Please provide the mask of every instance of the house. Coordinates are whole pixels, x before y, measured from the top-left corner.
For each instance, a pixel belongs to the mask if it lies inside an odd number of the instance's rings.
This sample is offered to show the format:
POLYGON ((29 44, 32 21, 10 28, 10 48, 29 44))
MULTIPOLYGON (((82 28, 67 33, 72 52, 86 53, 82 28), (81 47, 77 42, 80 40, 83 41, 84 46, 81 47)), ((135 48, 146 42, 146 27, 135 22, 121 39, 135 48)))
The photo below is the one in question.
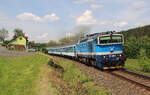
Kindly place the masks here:
POLYGON ((12 40, 11 39, 7 46, 9 49, 22 50, 26 50, 27 49, 28 37, 24 36, 17 36, 19 37, 14 36, 12 40))

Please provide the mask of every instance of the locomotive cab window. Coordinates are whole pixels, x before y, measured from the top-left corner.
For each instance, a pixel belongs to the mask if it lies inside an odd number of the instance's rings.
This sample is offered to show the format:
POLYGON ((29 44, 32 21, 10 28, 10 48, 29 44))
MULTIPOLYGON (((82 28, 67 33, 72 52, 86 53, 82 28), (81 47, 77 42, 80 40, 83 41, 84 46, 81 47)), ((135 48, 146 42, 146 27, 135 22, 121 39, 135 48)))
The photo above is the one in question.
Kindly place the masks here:
POLYGON ((116 44, 114 43, 118 44, 116 43, 122 43, 123 42, 123 38, 122 35, 112 35, 108 36, 100 36, 99 39, 99 44, 116 44))

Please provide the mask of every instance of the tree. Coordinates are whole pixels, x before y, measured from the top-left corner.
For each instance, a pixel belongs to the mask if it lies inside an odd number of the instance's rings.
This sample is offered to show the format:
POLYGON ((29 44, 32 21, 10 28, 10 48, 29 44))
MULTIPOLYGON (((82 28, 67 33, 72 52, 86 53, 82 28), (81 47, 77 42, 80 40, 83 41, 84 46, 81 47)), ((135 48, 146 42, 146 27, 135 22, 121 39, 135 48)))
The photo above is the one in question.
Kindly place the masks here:
POLYGON ((141 67, 142 67, 142 71, 146 72, 150 72, 150 64, 149 63, 150 61, 147 56, 146 51, 145 49, 141 48, 140 51, 140 53, 138 61, 141 67))
POLYGON ((23 30, 19 29, 14 29, 14 33, 16 37, 20 36, 24 36, 25 34, 24 35, 23 30))
POLYGON ((68 44, 75 43, 79 42, 77 41, 81 39, 79 38, 83 38, 87 33, 85 32, 79 31, 81 32, 78 32, 74 35, 61 38, 59 41, 60 44, 63 45, 68 44))
POLYGON ((5 40, 8 36, 8 30, 7 30, 3 28, 4 29, 0 29, 0 41, 4 42, 5 40))
POLYGON ((58 41, 62 44, 60 45, 64 45, 68 43, 71 43, 71 39, 70 41, 69 37, 65 37, 63 38, 62 38, 58 41))
POLYGON ((58 46, 60 44, 58 42, 51 40, 47 43, 47 46, 54 47, 54 46, 58 46))
POLYGON ((31 48, 35 47, 35 42, 33 41, 29 41, 28 43, 28 47, 31 48))

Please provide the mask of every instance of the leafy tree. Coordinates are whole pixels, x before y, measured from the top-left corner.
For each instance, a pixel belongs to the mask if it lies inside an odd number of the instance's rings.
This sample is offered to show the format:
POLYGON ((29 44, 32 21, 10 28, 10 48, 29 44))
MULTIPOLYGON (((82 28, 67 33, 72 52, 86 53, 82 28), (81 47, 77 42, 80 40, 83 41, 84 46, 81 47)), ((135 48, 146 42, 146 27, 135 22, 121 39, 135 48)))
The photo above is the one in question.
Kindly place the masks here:
POLYGON ((7 30, 3 28, 4 29, 0 29, 0 41, 4 42, 6 38, 7 38, 9 33, 8 34, 8 30, 7 30))
POLYGON ((35 42, 33 41, 29 41, 28 44, 29 49, 30 48, 34 48, 35 46, 35 42))
POLYGON ((58 46, 60 44, 58 42, 51 40, 47 43, 48 48, 50 46, 51 47, 58 46))
POLYGON ((14 33, 16 37, 20 36, 24 36, 25 34, 24 35, 23 30, 19 29, 14 29, 14 33))
POLYGON ((76 43, 79 41, 77 40, 81 40, 79 39, 83 37, 87 34, 84 32, 79 32, 74 35, 67 37, 61 38, 59 41, 60 44, 63 45, 67 44, 76 43))
POLYGON ((127 30, 125 31, 121 31, 122 34, 123 32, 125 39, 125 52, 127 56, 127 57, 132 58, 138 58, 138 57, 140 54, 140 50, 141 48, 145 49, 146 53, 147 56, 150 57, 150 31, 149 33, 150 29, 150 25, 145 26, 132 29, 127 30))
POLYGON ((69 43, 71 43, 72 42, 69 37, 65 37, 59 40, 59 41, 61 44, 62 45, 69 43))
POLYGON ((150 61, 147 56, 146 54, 146 50, 142 48, 141 47, 140 54, 138 60, 138 61, 142 68, 142 71, 146 72, 150 72, 150 63, 149 65, 150 61))

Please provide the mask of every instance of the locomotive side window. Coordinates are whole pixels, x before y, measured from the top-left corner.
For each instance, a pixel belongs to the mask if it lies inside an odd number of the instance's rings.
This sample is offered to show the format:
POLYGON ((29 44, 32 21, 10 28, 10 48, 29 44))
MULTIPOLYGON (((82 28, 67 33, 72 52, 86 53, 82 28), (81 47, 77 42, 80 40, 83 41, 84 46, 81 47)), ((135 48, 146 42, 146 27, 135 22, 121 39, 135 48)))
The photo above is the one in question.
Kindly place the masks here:
POLYGON ((118 36, 114 35, 112 37, 112 43, 118 43, 122 42, 122 36, 118 36))
POLYGON ((104 44, 111 43, 111 39, 110 36, 103 36, 99 38, 100 40, 100 44, 104 44))
POLYGON ((99 44, 108 44, 121 43, 123 42, 123 38, 122 35, 112 35, 110 36, 103 36, 99 37, 99 44))

